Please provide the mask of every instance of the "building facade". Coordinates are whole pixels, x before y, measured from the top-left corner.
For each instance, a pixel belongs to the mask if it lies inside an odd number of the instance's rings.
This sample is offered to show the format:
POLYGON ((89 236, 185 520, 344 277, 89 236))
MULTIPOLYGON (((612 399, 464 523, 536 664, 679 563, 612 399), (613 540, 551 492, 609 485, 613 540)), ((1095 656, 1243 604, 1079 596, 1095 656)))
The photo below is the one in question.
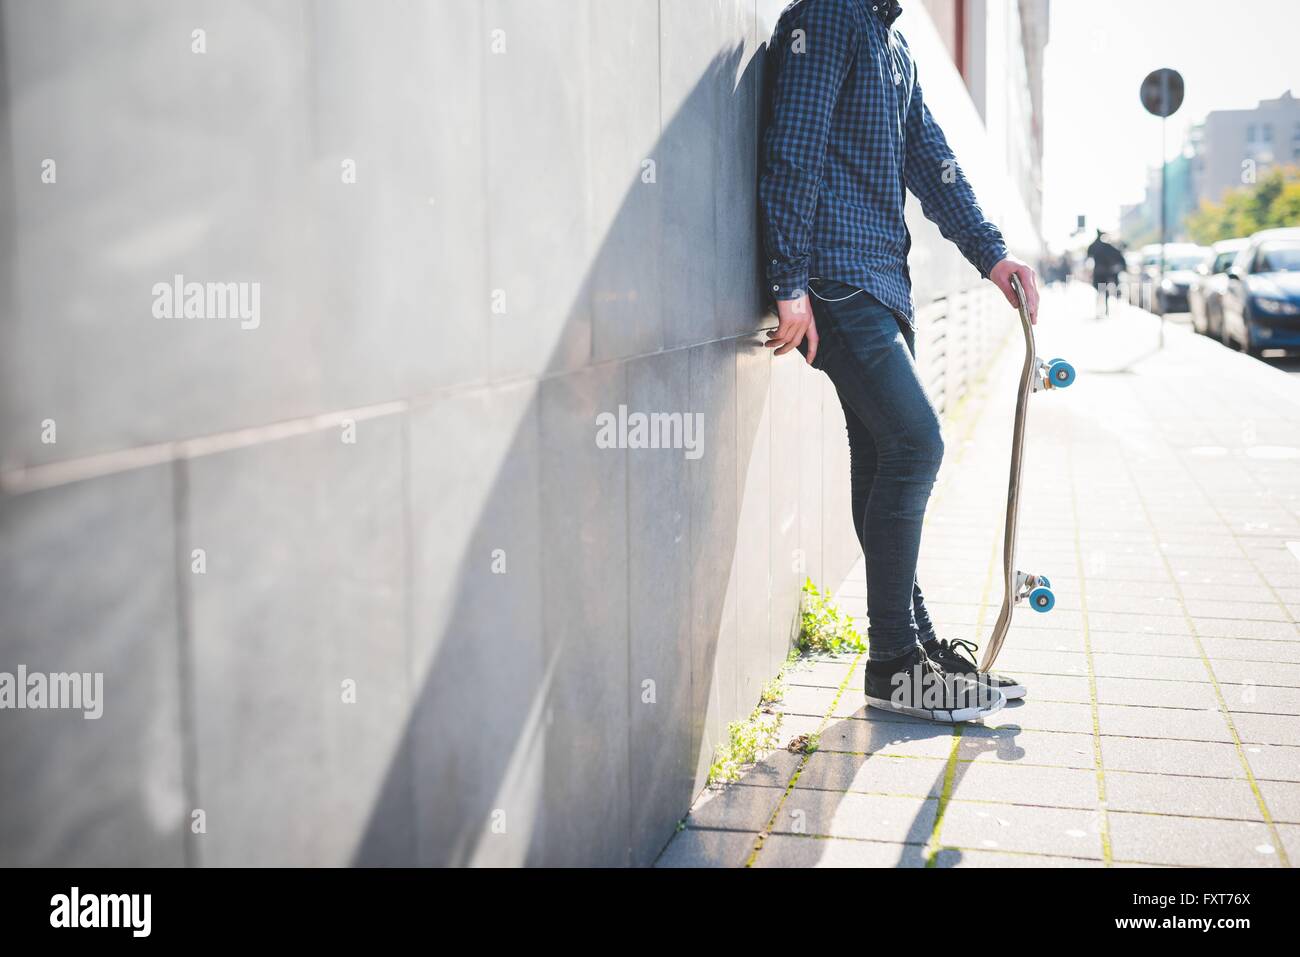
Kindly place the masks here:
POLYGON ((1300 165, 1300 101, 1288 89, 1277 98, 1260 101, 1256 107, 1248 109, 1211 111, 1193 132, 1189 146, 1193 155, 1192 182, 1197 201, 1219 202, 1229 190, 1253 183, 1267 171, 1276 167, 1300 165))

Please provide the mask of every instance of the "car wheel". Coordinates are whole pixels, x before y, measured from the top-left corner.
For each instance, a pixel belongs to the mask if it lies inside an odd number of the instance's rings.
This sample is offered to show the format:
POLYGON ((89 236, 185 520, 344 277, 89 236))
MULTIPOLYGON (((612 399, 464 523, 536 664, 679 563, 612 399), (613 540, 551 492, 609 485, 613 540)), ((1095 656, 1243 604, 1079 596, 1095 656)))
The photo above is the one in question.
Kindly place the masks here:
POLYGON ((1254 339, 1250 334, 1248 328, 1247 333, 1247 337, 1243 345, 1243 350, 1250 356, 1254 358, 1261 358, 1263 349, 1254 339))
POLYGON ((1243 352, 1255 358, 1260 358, 1262 353, 1262 349, 1253 333, 1252 325, 1249 317, 1243 316, 1243 336, 1241 344, 1243 352))

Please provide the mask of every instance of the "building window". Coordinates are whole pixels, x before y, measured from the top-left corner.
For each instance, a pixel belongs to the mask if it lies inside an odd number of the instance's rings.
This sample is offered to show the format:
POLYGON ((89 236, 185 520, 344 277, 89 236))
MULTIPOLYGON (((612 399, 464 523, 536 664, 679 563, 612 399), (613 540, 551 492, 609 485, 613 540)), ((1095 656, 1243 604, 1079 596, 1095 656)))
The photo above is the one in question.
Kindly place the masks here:
POLYGON ((1262 136, 1262 141, 1266 143, 1271 143, 1273 139, 1273 129, 1272 124, 1266 123, 1261 126, 1262 136))
POLYGON ((1247 125, 1246 138, 1247 143, 1254 143, 1256 140, 1256 128, 1254 124, 1247 125))

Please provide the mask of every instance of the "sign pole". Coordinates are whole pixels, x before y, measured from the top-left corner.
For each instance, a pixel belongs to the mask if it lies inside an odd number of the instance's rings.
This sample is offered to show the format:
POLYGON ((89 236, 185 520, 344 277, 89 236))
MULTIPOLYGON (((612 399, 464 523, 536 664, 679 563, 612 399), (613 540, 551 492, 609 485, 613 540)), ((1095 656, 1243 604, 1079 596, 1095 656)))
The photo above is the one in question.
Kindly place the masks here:
MULTIPOLYGON (((1165 67, 1152 72, 1144 79, 1140 89, 1140 97, 1144 107, 1148 112, 1160 118, 1161 124, 1160 171, 1160 248, 1157 287, 1152 296, 1153 302, 1159 307, 1161 291, 1165 275, 1167 232, 1167 195, 1166 118, 1176 112, 1182 104, 1184 93, 1184 80, 1177 71, 1165 67)), ((1165 341, 1165 309, 1160 307, 1159 348, 1163 349, 1165 341)))
MULTIPOLYGON (((1158 285, 1155 299, 1158 304, 1165 276, 1165 248, 1167 240, 1167 204, 1166 117, 1162 115, 1160 119, 1161 137, 1161 149, 1160 153, 1161 171, 1160 204, 1160 251, 1158 285)), ((1163 350, 1165 343, 1165 315, 1166 309, 1162 306, 1160 310, 1159 348, 1163 350)))

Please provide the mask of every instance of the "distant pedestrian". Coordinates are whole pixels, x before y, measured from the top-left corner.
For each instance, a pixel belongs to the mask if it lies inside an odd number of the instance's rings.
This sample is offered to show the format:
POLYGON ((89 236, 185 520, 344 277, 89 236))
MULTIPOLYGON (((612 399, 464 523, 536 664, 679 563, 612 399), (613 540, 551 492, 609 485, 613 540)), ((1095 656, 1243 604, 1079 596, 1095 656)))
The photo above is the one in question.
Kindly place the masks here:
POLYGON ((1093 261, 1092 278, 1094 287, 1098 293, 1100 310, 1103 315, 1109 316, 1109 305, 1110 297, 1115 294, 1119 276, 1126 266, 1123 254, 1117 247, 1109 243, 1101 230, 1097 230, 1096 237, 1087 250, 1087 256, 1093 261))

